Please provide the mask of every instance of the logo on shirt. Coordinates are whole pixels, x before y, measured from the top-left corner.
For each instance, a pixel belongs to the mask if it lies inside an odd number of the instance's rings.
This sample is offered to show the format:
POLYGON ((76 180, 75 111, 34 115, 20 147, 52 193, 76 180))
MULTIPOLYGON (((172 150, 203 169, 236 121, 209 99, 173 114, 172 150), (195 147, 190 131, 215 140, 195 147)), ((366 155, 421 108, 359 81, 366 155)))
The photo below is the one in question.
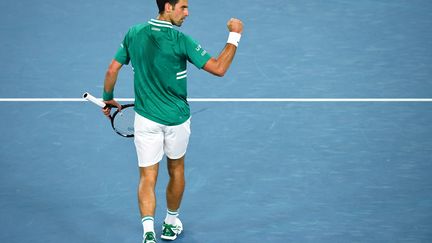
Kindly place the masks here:
POLYGON ((185 70, 176 74, 176 78, 177 80, 182 79, 187 77, 187 70, 185 70))
POLYGON ((202 49, 201 45, 198 45, 195 50, 198 52, 202 50, 201 55, 202 56, 206 55, 207 53, 207 51, 203 49, 202 49))

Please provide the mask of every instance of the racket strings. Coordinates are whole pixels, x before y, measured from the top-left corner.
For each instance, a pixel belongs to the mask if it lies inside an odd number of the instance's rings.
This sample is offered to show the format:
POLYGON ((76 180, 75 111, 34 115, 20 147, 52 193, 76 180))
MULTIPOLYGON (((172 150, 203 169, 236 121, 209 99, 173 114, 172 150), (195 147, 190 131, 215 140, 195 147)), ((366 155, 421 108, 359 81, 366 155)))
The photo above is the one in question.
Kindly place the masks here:
POLYGON ((116 132, 124 136, 132 136, 134 133, 134 124, 135 112, 133 108, 134 107, 126 107, 119 112, 114 115, 113 120, 113 126, 116 132))

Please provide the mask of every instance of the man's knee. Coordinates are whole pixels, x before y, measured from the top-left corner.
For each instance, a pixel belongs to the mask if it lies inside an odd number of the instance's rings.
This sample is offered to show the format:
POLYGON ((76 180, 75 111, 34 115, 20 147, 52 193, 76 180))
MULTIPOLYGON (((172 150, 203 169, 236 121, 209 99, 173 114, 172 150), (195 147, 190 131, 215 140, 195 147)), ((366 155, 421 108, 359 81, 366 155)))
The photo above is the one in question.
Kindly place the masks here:
POLYGON ((170 177, 173 178, 183 178, 184 176, 184 157, 183 157, 179 159, 168 159, 168 172, 170 177))
POLYGON ((140 184, 143 185, 153 185, 153 187, 156 183, 158 175, 158 164, 155 164, 157 165, 146 167, 141 167, 140 170, 140 184))

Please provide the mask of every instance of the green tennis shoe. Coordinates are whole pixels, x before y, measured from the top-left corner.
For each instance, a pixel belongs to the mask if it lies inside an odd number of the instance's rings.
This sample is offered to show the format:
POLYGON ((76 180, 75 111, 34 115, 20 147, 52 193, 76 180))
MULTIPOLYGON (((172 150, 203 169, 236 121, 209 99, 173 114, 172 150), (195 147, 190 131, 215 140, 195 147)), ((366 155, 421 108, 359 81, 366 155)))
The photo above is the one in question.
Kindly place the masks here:
POLYGON ((144 237, 143 242, 144 243, 156 243, 155 234, 154 232, 147 232, 144 237))
POLYGON ((164 240, 174 240, 178 237, 177 236, 181 234, 183 230, 183 227, 181 222, 180 219, 177 218, 176 220, 176 224, 174 225, 163 223, 162 232, 161 238, 164 240))

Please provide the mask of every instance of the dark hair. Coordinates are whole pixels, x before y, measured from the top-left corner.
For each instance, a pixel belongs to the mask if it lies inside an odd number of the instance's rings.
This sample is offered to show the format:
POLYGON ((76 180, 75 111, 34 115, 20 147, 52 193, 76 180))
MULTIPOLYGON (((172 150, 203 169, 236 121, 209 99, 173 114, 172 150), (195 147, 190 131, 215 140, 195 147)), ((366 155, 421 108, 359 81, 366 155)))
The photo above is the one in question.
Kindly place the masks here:
POLYGON ((166 3, 170 3, 173 6, 179 2, 179 0, 156 0, 158 6, 159 12, 160 14, 164 12, 165 5, 166 3))

